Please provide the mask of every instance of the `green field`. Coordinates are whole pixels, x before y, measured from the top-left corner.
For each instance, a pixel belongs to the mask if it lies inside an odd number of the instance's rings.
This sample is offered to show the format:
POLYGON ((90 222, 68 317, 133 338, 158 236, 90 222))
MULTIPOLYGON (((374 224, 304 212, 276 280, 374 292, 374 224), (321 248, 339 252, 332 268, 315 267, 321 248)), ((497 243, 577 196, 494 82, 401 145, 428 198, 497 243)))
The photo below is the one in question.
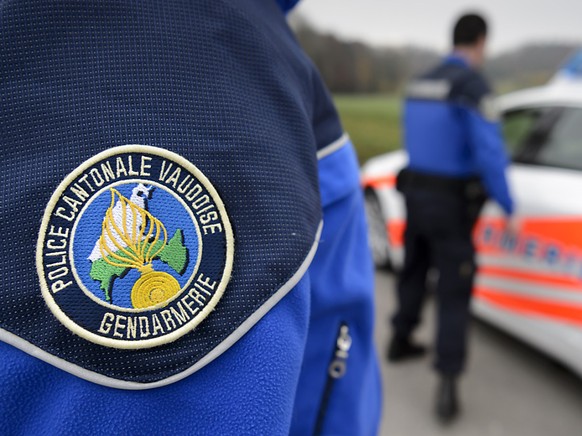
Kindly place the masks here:
POLYGON ((364 162, 373 156, 397 149, 401 147, 400 124, 400 113, 401 101, 398 97, 382 95, 377 96, 361 95, 335 95, 334 99, 340 114, 345 131, 348 132, 357 150, 360 163, 364 162))

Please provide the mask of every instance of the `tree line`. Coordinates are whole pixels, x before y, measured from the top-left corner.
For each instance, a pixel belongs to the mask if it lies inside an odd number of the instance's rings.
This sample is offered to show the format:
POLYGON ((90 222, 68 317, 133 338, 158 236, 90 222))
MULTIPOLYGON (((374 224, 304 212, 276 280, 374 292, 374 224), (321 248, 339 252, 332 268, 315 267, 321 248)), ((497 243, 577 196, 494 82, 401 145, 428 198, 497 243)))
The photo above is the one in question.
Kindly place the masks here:
MULTIPOLYGON (((397 47, 372 47, 364 43, 343 40, 333 35, 319 32, 302 19, 292 21, 292 26, 300 43, 318 68, 331 91, 335 93, 397 93, 401 91, 410 78, 426 70, 439 61, 441 54, 433 50, 413 46, 397 47)), ((543 84, 549 79, 570 55, 580 48, 580 44, 574 43, 532 43, 492 57, 488 60, 485 73, 493 82, 498 91, 504 92, 516 89, 543 84)))

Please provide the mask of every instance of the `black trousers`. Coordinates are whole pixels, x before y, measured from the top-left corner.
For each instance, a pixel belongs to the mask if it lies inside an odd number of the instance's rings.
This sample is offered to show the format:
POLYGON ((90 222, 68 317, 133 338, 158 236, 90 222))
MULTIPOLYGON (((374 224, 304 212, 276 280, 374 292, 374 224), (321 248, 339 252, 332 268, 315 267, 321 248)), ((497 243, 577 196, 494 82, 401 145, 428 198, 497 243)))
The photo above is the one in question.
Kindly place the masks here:
POLYGON ((420 314, 427 289, 427 272, 432 268, 438 270, 438 281, 436 285, 437 311, 436 350, 435 368, 443 374, 452 375, 459 374, 463 370, 467 352, 467 339, 469 320, 469 307, 476 267, 475 262, 475 252, 472 240, 472 231, 482 203, 478 204, 471 203, 459 194, 418 189, 410 189, 405 191, 407 211, 407 225, 405 233, 405 259, 403 269, 399 277, 398 290, 399 307, 392 320, 396 337, 407 338, 420 321, 420 314))

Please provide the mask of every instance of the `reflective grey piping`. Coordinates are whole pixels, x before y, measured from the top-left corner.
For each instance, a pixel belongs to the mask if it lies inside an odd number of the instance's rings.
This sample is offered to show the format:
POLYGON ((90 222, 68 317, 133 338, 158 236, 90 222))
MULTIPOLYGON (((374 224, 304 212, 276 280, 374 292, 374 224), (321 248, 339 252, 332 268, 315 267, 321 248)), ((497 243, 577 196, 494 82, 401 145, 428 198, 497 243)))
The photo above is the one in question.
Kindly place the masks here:
POLYGON ((0 329, 0 340, 9 344, 25 352, 30 355, 78 377, 97 384, 113 388, 129 390, 140 390, 156 388, 168 385, 183 379, 204 367, 226 351, 246 333, 271 309, 287 294, 291 291, 305 274, 312 261, 317 250, 323 225, 320 221, 313 245, 302 264, 292 277, 256 311, 243 322, 237 329, 205 356, 195 364, 182 372, 156 382, 148 383, 131 382, 119 380, 90 371, 51 354, 41 349, 27 341, 3 329, 0 329))
POLYGON ((424 80, 418 80, 411 83, 407 86, 406 95, 407 98, 427 100, 443 101, 447 99, 451 89, 451 83, 446 80, 434 80, 426 79, 424 80))
POLYGON ((350 139, 348 134, 344 133, 340 138, 328 145, 317 151, 317 159, 319 160, 329 155, 338 150, 344 146, 348 143, 350 139))

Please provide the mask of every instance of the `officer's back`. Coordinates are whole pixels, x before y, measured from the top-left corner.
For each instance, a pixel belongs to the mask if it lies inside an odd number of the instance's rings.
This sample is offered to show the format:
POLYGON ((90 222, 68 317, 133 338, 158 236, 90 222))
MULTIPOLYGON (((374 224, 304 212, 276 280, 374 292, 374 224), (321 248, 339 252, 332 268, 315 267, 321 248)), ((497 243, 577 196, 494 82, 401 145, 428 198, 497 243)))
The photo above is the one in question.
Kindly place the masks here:
POLYGON ((470 175, 474 169, 471 162, 470 144, 467 140, 463 126, 464 113, 478 108, 480 100, 488 93, 488 86, 480 74, 469 67, 462 58, 451 55, 435 68, 410 85, 405 114, 406 145, 411 159, 410 166, 416 170, 445 175, 462 176, 470 175))
POLYGON ((405 146, 409 156, 409 169, 416 172, 461 179, 477 176, 481 178, 489 195, 499 203, 507 214, 511 214, 513 208, 504 174, 508 162, 501 137, 499 124, 490 87, 481 73, 470 65, 468 60, 461 55, 453 52, 437 66, 414 81, 408 87, 404 113, 405 146))
POLYGON ((404 112, 405 143, 410 165, 398 176, 398 187, 406 197, 407 225, 404 239, 405 259, 398 286, 399 307, 393 318, 394 333, 388 352, 388 360, 395 361, 422 355, 425 349, 412 341, 413 330, 419 324, 422 305, 426 291, 426 279, 429 268, 436 268, 440 273, 435 289, 438 301, 435 367, 441 378, 437 396, 437 414, 444 420, 451 420, 458 412, 455 384, 465 366, 470 299, 476 267, 472 230, 486 195, 495 199, 509 217, 512 213, 513 207, 505 175, 508 161, 505 152, 499 123, 493 109, 490 87, 477 69, 483 64, 487 27, 484 18, 469 13, 458 20, 453 33, 453 52, 434 68, 411 83, 408 88, 404 112))

